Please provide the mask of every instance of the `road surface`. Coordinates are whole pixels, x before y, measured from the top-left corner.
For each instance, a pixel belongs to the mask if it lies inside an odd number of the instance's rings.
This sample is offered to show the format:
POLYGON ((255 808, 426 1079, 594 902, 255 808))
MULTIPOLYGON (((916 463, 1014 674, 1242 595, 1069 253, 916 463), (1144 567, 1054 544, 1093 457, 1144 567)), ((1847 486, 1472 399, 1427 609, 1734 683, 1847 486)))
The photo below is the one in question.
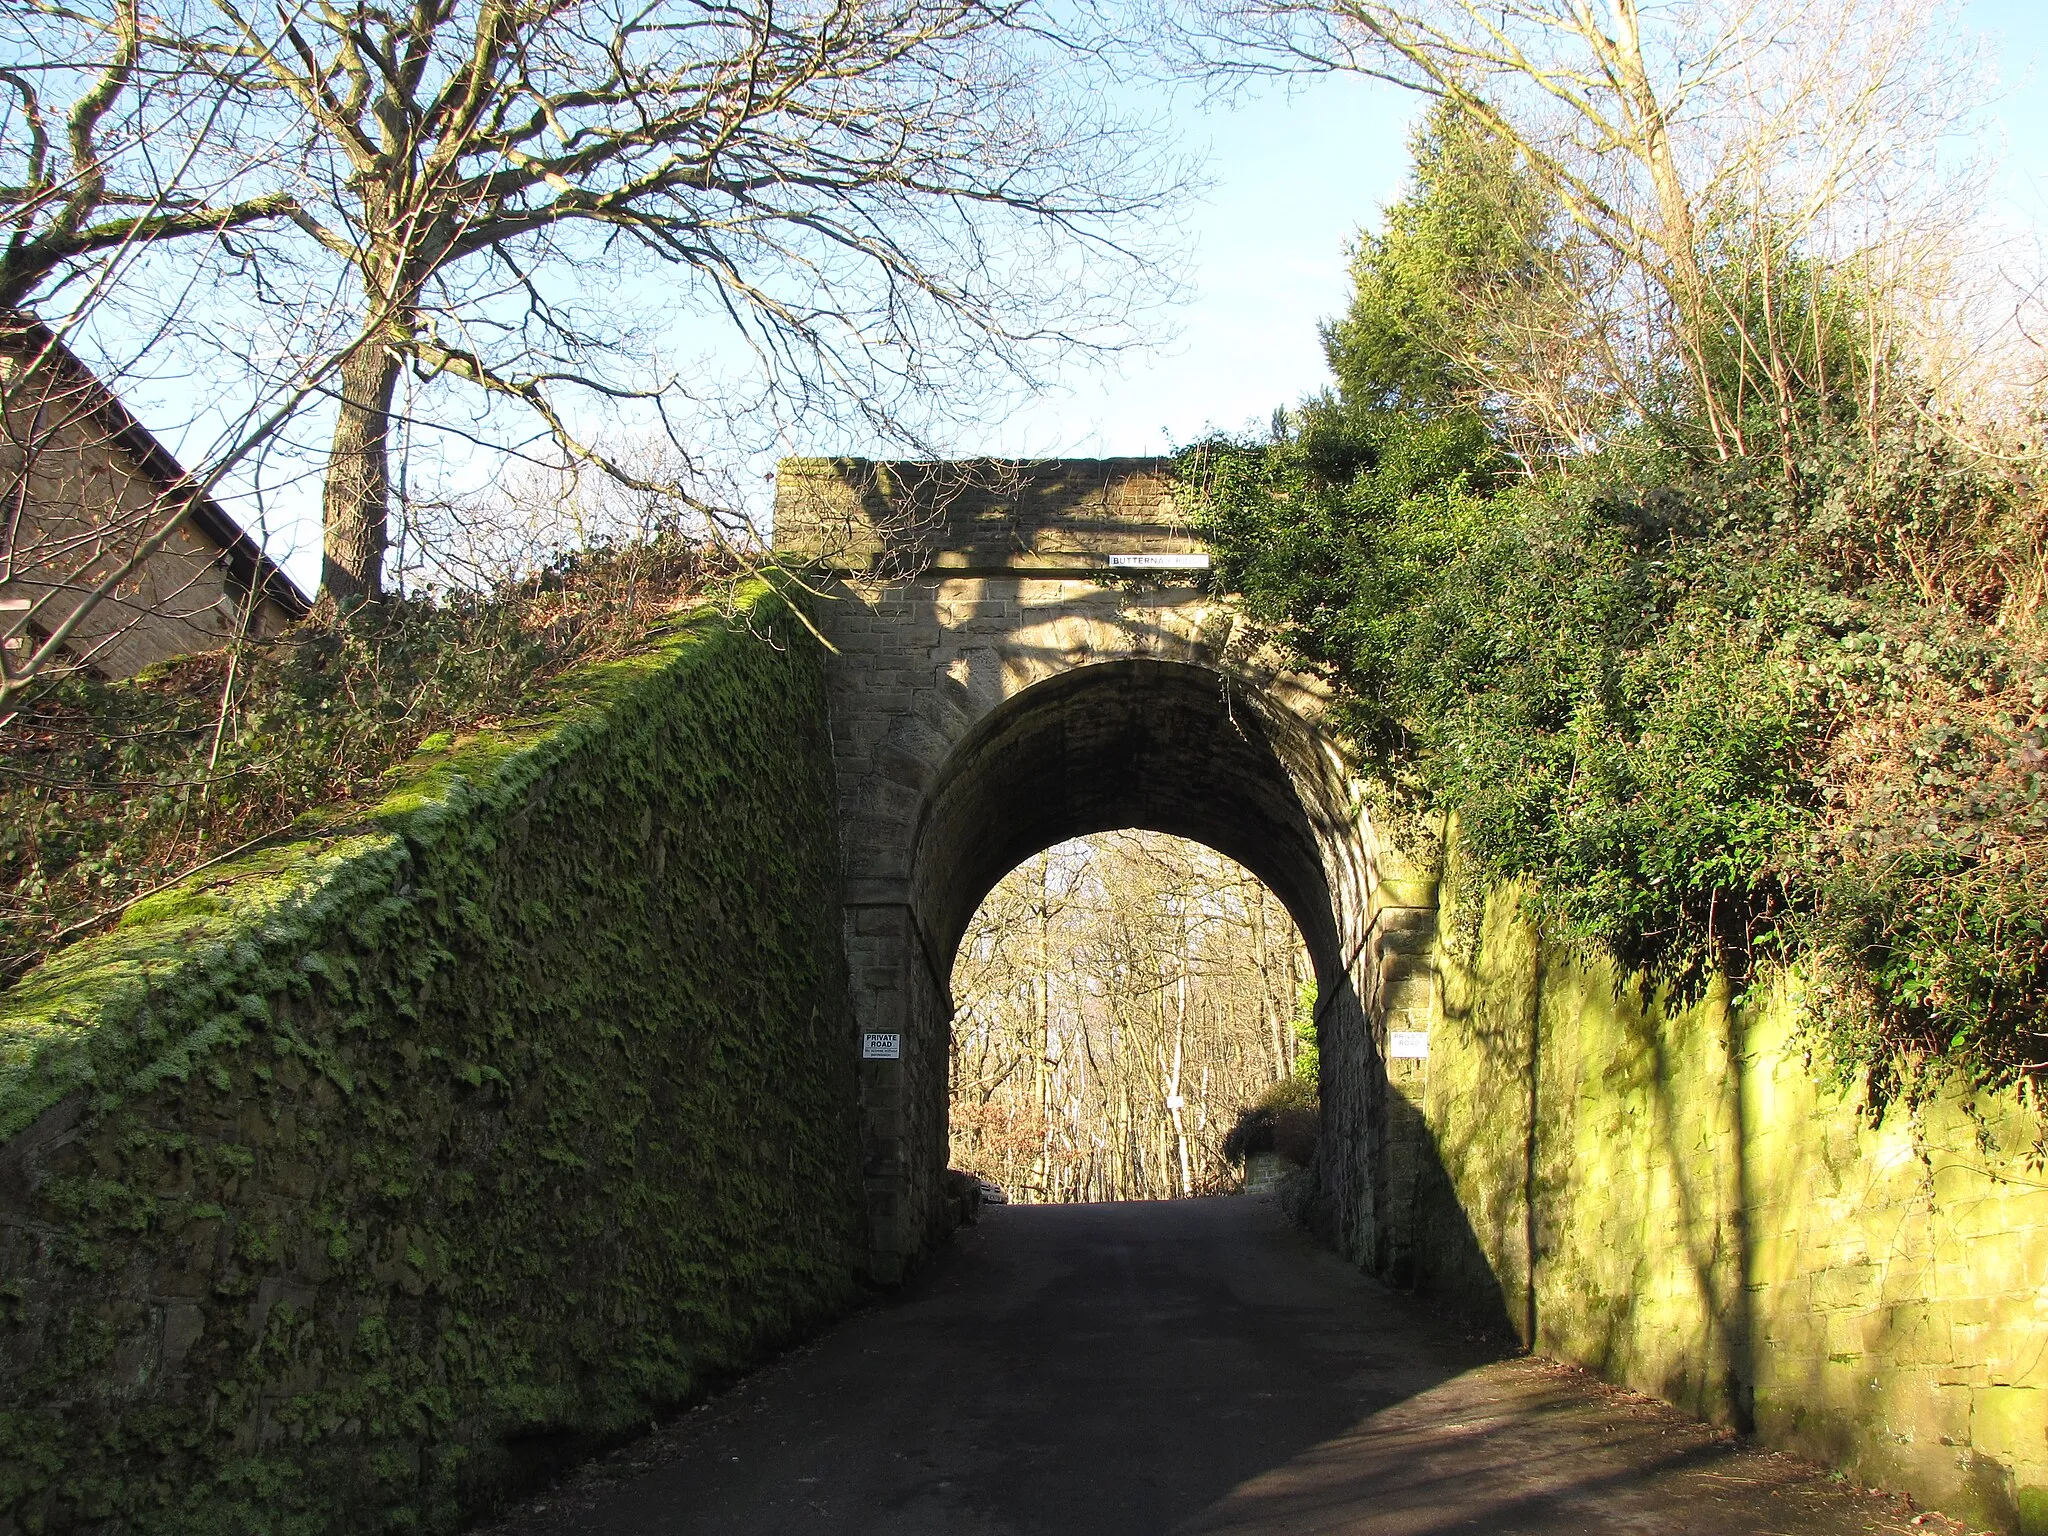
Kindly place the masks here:
POLYGON ((1145 1536, 1168 1532, 1269 1536, 1423 1536, 1427 1533, 1695 1533, 1699 1536, 1817 1536, 1961 1529, 1892 1501, 1853 1492, 1794 1459, 1742 1449, 1672 1410, 1544 1360, 1511 1358, 1415 1301, 1375 1285, 1289 1227, 1267 1201, 1242 1197, 1146 1204, 994 1208, 904 1294, 861 1313, 661 1430, 573 1474, 487 1527, 492 1536, 1145 1536))

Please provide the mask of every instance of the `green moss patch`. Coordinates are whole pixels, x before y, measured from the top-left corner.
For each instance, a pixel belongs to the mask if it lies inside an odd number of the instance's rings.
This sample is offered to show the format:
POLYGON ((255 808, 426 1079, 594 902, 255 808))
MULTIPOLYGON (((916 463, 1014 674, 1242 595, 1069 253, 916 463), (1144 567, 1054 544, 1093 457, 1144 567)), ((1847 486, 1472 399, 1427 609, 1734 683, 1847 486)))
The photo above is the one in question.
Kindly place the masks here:
POLYGON ((108 1521, 146 1532, 446 1530, 554 1457, 622 1431, 824 1316, 848 1297, 858 1234, 856 1086, 839 941, 832 776, 819 651, 777 596, 754 588, 731 617, 708 609, 665 626, 639 653, 565 674, 516 725, 428 742, 370 811, 308 820, 294 840, 249 852, 136 905, 113 931, 69 947, 0 998, 0 1531, 65 1531, 108 1521))

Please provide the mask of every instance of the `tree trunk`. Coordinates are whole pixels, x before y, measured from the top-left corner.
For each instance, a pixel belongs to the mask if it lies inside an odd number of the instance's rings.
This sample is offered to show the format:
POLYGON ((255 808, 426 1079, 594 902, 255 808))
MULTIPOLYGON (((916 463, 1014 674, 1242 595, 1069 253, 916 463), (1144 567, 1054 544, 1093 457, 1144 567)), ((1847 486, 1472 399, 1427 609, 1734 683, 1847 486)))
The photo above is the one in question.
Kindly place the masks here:
POLYGON ((1252 918, 1254 955, 1260 994, 1259 1008, 1266 1024, 1273 1055, 1275 1081, 1291 1075, 1283 1006, 1276 1004, 1267 934, 1266 894, 1262 886, 1245 891, 1245 905, 1252 918))
POLYGON ((362 340, 340 368, 341 397, 323 495, 323 540, 322 593, 345 604, 376 600, 381 596, 382 570, 388 535, 390 487, 388 452, 391 404, 402 361, 397 353, 374 337, 362 340))
POLYGON ((1678 312, 1678 334, 1721 458, 1746 454, 1739 416, 1732 416, 1715 393, 1708 355, 1708 336, 1717 322, 1709 284, 1702 266, 1695 210, 1680 171, 1669 116, 1652 83, 1644 57, 1637 0, 1616 0, 1611 14, 1617 36, 1610 39, 1593 32, 1587 35, 1615 80, 1631 116, 1638 157, 1650 176, 1661 226, 1657 237, 1669 270, 1670 290, 1678 312))
POLYGON ((1185 1099, 1181 1091, 1183 1072, 1188 989, 1187 967, 1191 945, 1187 940, 1184 922, 1182 964, 1175 988, 1175 1015, 1171 1065, 1167 1077, 1166 1104, 1168 1108, 1180 1182, 1179 1194, 1183 1199, 1192 1195, 1191 1164, 1183 1114, 1185 1099))

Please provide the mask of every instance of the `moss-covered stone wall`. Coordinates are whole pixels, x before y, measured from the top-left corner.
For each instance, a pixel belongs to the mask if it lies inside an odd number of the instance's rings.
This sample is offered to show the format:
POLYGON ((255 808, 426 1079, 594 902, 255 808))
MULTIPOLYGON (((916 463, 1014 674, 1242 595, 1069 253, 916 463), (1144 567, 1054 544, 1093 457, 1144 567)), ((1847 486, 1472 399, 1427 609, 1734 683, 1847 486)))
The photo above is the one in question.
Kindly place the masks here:
POLYGON ((133 909, 115 930, 69 949, 0 999, 0 1531, 249 1532, 442 1531, 562 1456, 624 1431, 819 1319, 848 1299, 861 1244, 856 1065, 840 942, 833 786, 819 648, 774 596, 757 589, 730 611, 677 619, 634 657, 581 669, 550 689, 539 718, 424 750, 372 814, 221 865, 133 909))
POLYGON ((2048 1180, 2031 1154, 2040 1122, 2021 1102, 1942 1100, 1871 1123, 1854 1100, 1821 1087, 1796 1040, 1796 978, 1739 1010, 1720 991, 1683 1010, 1640 999, 1606 967, 1536 938, 1510 891, 1492 893, 1475 948, 1461 914, 1447 908, 1438 951, 1438 997, 1426 1059, 1392 1061, 1398 1185, 1391 1193, 1398 1265, 1415 1282, 1515 1331, 1535 1347, 1891 1488, 1989 1528, 2048 1534, 2048 1180))

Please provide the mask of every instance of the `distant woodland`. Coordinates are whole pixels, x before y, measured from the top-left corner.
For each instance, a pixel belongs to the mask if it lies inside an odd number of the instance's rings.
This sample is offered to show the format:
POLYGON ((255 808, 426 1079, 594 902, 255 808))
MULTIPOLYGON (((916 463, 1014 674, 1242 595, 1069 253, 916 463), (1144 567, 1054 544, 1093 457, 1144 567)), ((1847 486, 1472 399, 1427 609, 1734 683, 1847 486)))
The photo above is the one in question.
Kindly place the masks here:
POLYGON ((985 900, 960 948, 952 982, 959 1006, 951 1044, 951 1163, 999 1183, 1014 1201, 1039 1202, 1171 1198, 1232 1188, 1237 1180, 1221 1148, 1239 1113, 1273 1083, 1313 1071, 1312 982, 1300 936, 1282 904, 1249 871, 1204 847, 1155 833, 1127 831, 1074 840, 1036 856, 1011 873, 985 900))

